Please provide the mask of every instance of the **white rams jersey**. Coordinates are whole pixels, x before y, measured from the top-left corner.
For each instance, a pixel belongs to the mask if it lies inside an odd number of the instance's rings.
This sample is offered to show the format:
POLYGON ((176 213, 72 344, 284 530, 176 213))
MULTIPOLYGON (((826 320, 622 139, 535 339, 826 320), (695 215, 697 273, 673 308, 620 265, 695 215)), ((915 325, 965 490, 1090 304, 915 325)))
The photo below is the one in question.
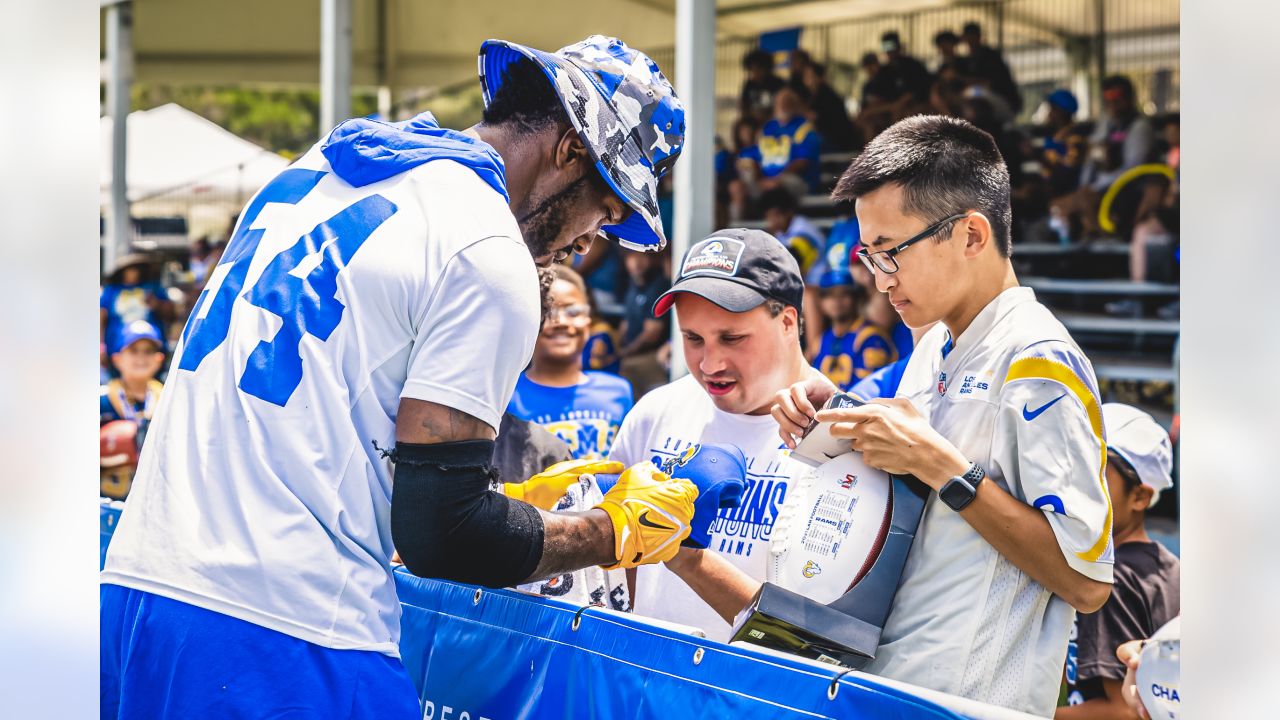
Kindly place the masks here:
POLYGON ((325 646, 398 654, 399 607, 390 568, 392 467, 378 450, 394 447, 397 410, 403 397, 457 408, 497 428, 520 372, 529 359, 540 325, 537 271, 503 196, 471 170, 449 159, 430 162, 357 189, 336 176, 315 148, 261 190, 244 210, 230 243, 183 331, 121 523, 110 546, 102 581, 163 595, 325 646))
MULTIPOLYGON (((965 457, 985 468, 989 479, 1020 500, 1043 511, 1070 566, 1091 579, 1112 582, 1111 508, 1103 469, 1106 454, 1099 395, 1091 365, 1060 322, 1034 298, 1033 290, 1020 287, 1006 290, 985 307, 954 343, 941 324, 924 336, 913 353, 899 389, 965 457)), ((876 657, 866 671, 938 690, 1047 717, 1053 714, 1075 610, 997 553, 963 518, 940 501, 935 492, 928 501, 876 657)))

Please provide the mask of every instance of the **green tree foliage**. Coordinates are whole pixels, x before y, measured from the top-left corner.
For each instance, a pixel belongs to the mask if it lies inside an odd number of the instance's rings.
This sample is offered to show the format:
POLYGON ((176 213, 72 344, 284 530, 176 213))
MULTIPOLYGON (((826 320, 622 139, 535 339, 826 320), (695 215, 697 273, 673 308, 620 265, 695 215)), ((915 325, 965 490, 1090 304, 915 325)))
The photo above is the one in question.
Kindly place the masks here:
MULTIPOLYGON (((310 147, 322 133, 318 127, 320 103, 318 90, 309 88, 252 88, 225 86, 166 85, 139 83, 133 86, 132 105, 133 110, 145 110, 172 102, 191 110, 239 136, 292 159, 310 147)), ((359 117, 376 112, 376 96, 371 93, 354 93, 353 98, 353 115, 359 117)))

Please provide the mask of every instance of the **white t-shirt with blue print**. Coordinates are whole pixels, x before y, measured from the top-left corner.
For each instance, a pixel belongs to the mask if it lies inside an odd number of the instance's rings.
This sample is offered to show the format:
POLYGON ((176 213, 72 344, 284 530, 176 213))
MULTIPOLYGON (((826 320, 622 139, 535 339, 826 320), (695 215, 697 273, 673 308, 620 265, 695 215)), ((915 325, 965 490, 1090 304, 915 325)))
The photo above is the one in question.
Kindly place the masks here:
MULTIPOLYGON (((692 376, 686 376, 644 395, 625 418, 609 456, 629 466, 649 459, 657 464, 696 443, 726 443, 739 447, 747 459, 747 485, 740 507, 721 509, 711 528, 710 548, 758 581, 765 582, 774 525, 792 482, 812 469, 791 459, 779 436, 776 421, 769 415, 755 416, 726 413, 716 408, 708 395, 692 376)), ((642 565, 638 570, 634 603, 635 613, 703 629, 709 638, 727 643, 732 628, 665 565, 642 565)))

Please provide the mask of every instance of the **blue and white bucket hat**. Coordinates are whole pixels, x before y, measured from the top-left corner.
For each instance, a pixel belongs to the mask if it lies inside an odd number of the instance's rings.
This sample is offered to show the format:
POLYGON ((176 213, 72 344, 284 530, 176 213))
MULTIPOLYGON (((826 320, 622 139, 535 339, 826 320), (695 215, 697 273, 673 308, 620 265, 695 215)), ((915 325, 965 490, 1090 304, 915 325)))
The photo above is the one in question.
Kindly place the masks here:
POLYGON ((506 68, 524 56, 543 69, 562 101, 572 123, 609 186, 634 210, 622 224, 605 226, 603 232, 624 247, 635 251, 658 252, 667 245, 658 210, 657 181, 671 169, 684 146, 684 109, 668 80, 650 58, 616 38, 594 35, 552 54, 502 40, 487 40, 481 46, 478 62, 484 101, 487 107, 505 78, 506 68))

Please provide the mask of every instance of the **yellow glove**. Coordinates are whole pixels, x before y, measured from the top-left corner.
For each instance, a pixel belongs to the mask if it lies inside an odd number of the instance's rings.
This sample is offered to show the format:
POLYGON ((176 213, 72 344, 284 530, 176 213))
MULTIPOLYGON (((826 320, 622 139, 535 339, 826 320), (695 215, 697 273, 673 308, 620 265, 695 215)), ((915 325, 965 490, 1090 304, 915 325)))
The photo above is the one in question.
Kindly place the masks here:
POLYGON ((508 497, 525 502, 543 510, 551 510, 572 485, 578 482, 580 476, 590 474, 619 474, 626 468, 622 463, 614 461, 581 459, 565 461, 554 464, 523 483, 504 483, 504 491, 508 497))
POLYGON ((690 535, 695 500, 699 491, 689 480, 671 479, 650 462, 642 462, 627 469, 597 507, 608 513, 613 524, 615 537, 615 556, 619 562, 604 568, 609 570, 665 561, 675 556, 682 541, 690 535))

